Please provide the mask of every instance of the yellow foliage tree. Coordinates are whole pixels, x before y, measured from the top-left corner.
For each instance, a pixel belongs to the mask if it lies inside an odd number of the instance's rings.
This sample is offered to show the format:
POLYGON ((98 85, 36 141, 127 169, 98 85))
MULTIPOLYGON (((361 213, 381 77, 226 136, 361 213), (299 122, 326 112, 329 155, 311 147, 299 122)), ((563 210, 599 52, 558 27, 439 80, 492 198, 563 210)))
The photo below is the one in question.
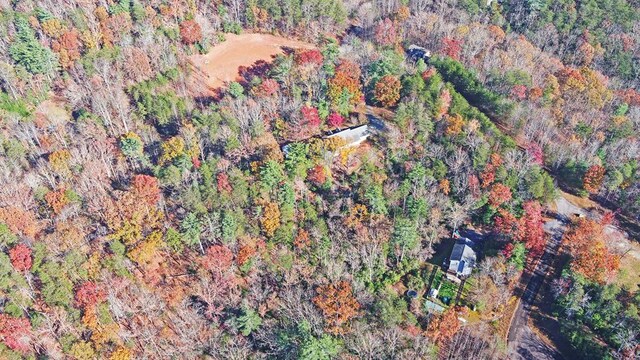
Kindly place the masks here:
POLYGON ((185 141, 180 137, 173 137, 162 144, 162 151, 163 153, 160 159, 160 163, 163 164, 170 162, 182 155, 185 154, 185 141))
POLYGON ((153 258, 162 241, 162 233, 159 231, 153 231, 146 239, 131 250, 127 254, 129 258, 139 264, 146 264, 150 262, 153 258))
POLYGON ((264 206, 264 210, 260 221, 263 230, 267 237, 272 237, 280 225, 280 211, 277 203, 273 202, 269 202, 264 206))

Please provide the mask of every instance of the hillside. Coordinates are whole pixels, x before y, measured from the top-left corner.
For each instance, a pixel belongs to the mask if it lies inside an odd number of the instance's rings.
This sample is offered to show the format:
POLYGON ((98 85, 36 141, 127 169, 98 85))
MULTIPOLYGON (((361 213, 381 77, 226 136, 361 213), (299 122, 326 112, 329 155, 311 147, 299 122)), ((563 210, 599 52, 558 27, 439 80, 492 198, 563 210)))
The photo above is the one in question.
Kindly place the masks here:
POLYGON ((635 1, 425 1, 379 2, 339 0, 165 1, 120 0, 55 2, 32 0, 0 3, 0 359, 522 359, 631 359, 639 357, 638 228, 640 209, 640 92, 640 7, 635 1))

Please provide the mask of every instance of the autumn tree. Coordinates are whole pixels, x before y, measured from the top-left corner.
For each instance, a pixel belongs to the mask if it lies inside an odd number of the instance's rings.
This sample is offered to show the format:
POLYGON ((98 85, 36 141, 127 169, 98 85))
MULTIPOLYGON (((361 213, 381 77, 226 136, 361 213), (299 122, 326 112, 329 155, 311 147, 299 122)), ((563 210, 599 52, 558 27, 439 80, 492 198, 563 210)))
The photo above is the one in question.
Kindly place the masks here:
POLYGON ((294 58, 296 65, 302 67, 317 67, 323 64, 323 55, 319 50, 315 49, 307 49, 305 50, 300 50, 295 53, 294 58))
POLYGON ((454 306, 452 306, 441 315, 432 319, 429 324, 427 331, 427 335, 435 341, 440 346, 447 344, 460 329, 460 320, 458 320, 458 315, 454 306))
POLYGON ((263 213, 260 220, 261 225, 264 232, 268 237, 273 237, 276 231, 280 226, 281 221, 280 216, 280 210, 277 203, 273 202, 269 202, 264 206, 263 213))
POLYGON ((303 123, 307 126, 315 128, 316 127, 320 125, 321 121, 319 114, 317 109, 311 106, 303 106, 301 109, 301 113, 303 121, 303 123))
POLYGON ((544 251, 547 237, 543 227, 542 211, 542 207, 539 202, 534 200, 523 203, 523 214, 519 219, 505 209, 499 209, 495 220, 494 227, 497 232, 510 237, 513 241, 523 243, 528 251, 531 258, 538 258, 544 251))
POLYGON ((389 46, 394 45, 397 41, 397 37, 398 37, 396 24, 389 18, 382 19, 384 20, 379 20, 374 29, 375 34, 374 37, 377 44, 384 46, 389 46))
POLYGON ((233 189, 229 180, 228 174, 223 172, 221 172, 217 174, 216 178, 216 182, 218 191, 225 193, 231 193, 233 189))
MULTIPOLYGON (((452 99, 450 92, 448 89, 444 88, 441 93, 438 99, 437 106, 437 111, 436 118, 440 118, 445 115, 446 115, 449 109, 452 99)), ((433 70, 436 71, 433 68, 429 70, 433 70)))
POLYGON ((348 325, 350 320, 359 314, 360 305, 353 295, 351 283, 343 280, 335 284, 322 285, 317 288, 317 296, 313 298, 313 302, 322 312, 325 320, 327 333, 335 334, 345 334, 348 330, 348 325))
POLYGON ((462 49, 462 41, 454 38, 448 37, 443 37, 441 45, 441 52, 445 55, 450 57, 455 60, 460 60, 460 53, 462 49))
POLYGON ((347 60, 341 60, 336 68, 334 77, 329 80, 328 85, 328 95, 334 105, 339 107, 346 105, 354 106, 362 101, 363 95, 361 91, 360 80, 361 72, 360 68, 357 64, 347 60))
POLYGON ((517 240, 523 242, 532 257, 536 258, 542 254, 546 245, 546 235, 543 228, 542 207, 538 201, 528 201, 523 204, 524 215, 519 220, 519 235, 517 240))
POLYGON ((327 179, 326 172, 324 166, 318 164, 308 170, 307 175, 307 180, 311 182, 313 184, 317 186, 321 186, 325 183, 327 179))
POLYGON ((264 79, 260 85, 258 85, 255 91, 258 96, 263 97, 270 97, 278 93, 280 87, 277 81, 273 79, 264 79))
POLYGON ((85 308, 93 306, 105 300, 106 299, 106 295, 102 289, 100 289, 96 283, 91 281, 86 281, 78 286, 75 293, 75 300, 77 305, 81 308, 85 308))
POLYGON ((591 165, 587 170, 584 175, 583 180, 583 185, 584 189, 591 193, 597 193, 601 187, 604 177, 606 171, 604 167, 600 165, 591 165))
POLYGON ((23 354, 29 352, 31 345, 32 338, 31 329, 31 325, 28 319, 24 318, 17 318, 10 316, 7 314, 0 314, 0 338, 5 345, 12 350, 17 351, 23 354))
POLYGON ((161 198, 161 191, 159 187, 159 183, 157 178, 147 175, 134 175, 132 182, 132 193, 136 198, 136 200, 140 201, 147 205, 151 206, 155 206, 161 198))
POLYGON ((227 247, 223 245, 213 245, 208 248, 204 257, 202 258, 201 263, 203 267, 210 271, 223 271, 231 267, 233 260, 233 254, 231 250, 227 247))
POLYGON ((183 42, 188 45, 196 43, 202 40, 202 31, 200 25, 194 20, 187 20, 180 23, 180 35, 183 42))
POLYGON ((31 268, 32 262, 32 252, 30 248, 23 244, 18 244, 12 248, 9 252, 9 256, 11 261, 12 266, 18 271, 27 271, 31 268))
POLYGON ((327 118, 327 125, 332 128, 337 128, 341 127, 344 123, 344 117, 336 112, 332 112, 327 118))
POLYGON ((488 200, 490 205, 494 207, 498 207, 510 200, 511 200, 512 196, 511 190, 508 186, 498 183, 493 185, 490 191, 488 200))
POLYGON ((564 234, 563 245, 568 250, 572 257, 571 268, 575 271, 591 281, 599 283, 603 283, 615 273, 619 267, 620 256, 610 253, 605 244, 605 234, 603 225, 593 220, 581 218, 564 234))
POLYGON ((446 116, 446 123, 445 134, 449 136, 455 136, 461 133, 463 129, 464 123, 464 121, 461 115, 457 114, 456 114, 452 116, 446 116))
POLYGON ((32 211, 26 211, 13 206, 0 208, 0 223, 5 223, 12 233, 13 233, 32 238, 38 233, 41 227, 35 215, 32 211))
POLYGON ((387 107, 391 107, 395 105, 400 98, 400 92, 401 86, 400 81, 397 77, 390 75, 384 76, 376 83, 374 93, 376 100, 380 102, 383 106, 387 107))

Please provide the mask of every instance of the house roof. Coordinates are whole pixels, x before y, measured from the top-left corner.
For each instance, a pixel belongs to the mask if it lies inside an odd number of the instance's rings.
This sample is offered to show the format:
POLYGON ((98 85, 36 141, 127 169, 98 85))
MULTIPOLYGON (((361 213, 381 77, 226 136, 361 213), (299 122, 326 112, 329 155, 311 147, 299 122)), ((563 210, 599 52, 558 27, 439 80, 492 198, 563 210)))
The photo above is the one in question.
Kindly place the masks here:
POLYGON ((365 140, 369 135, 368 124, 355 127, 346 129, 327 136, 326 138, 340 137, 346 141, 347 145, 356 145, 365 140))
POLYGON ((475 262, 476 258, 476 253, 472 248, 473 242, 470 240, 465 238, 461 238, 454 246, 449 260, 456 261, 463 261, 467 264, 472 266, 475 262))

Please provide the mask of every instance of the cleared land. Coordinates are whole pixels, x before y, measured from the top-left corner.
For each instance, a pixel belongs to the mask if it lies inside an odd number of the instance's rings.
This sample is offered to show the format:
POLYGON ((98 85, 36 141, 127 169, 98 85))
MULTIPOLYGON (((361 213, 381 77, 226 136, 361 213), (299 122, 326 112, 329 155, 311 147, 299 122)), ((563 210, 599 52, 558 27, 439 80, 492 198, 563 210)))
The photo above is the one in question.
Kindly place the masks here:
POLYGON ((285 53, 285 49, 310 49, 315 47, 313 44, 268 34, 259 34, 251 33, 242 35, 225 34, 225 41, 215 46, 205 55, 195 55, 190 57, 190 61, 199 71, 199 75, 205 77, 202 81, 211 89, 216 89, 224 86, 230 82, 239 80, 239 67, 248 67, 260 61, 271 62, 276 55, 285 53))

